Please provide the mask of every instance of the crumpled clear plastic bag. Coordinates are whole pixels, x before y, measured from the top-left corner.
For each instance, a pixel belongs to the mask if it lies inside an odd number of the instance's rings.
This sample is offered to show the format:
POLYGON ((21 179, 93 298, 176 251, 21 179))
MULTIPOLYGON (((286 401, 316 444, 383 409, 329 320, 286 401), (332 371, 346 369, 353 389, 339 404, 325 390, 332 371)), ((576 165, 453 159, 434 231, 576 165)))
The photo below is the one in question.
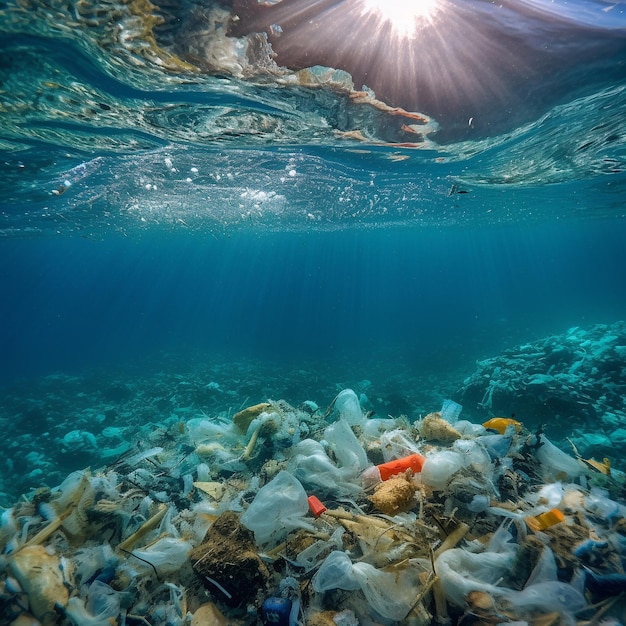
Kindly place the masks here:
POLYGON ((359 400, 355 392, 351 389, 344 389, 336 396, 334 404, 335 410, 350 424, 357 424, 364 419, 359 400))
POLYGON ((444 489, 455 473, 464 467, 465 460, 461 453, 453 450, 441 450, 427 454, 425 462, 422 469, 421 476, 422 482, 436 490, 444 489))
POLYGON ((354 470, 350 467, 338 468, 327 454, 322 444, 312 439, 304 439, 295 446, 292 451, 294 453, 289 463, 289 470, 303 483, 308 486, 313 486, 329 494, 342 495, 354 495, 362 489, 357 482, 354 470))
POLYGON ((341 551, 334 551, 325 560, 312 580, 313 589, 318 592, 327 591, 333 589, 341 589, 349 591, 361 590, 371 608, 384 618, 396 621, 402 620, 411 609, 415 601, 417 587, 419 580, 419 570, 409 564, 402 570, 394 573, 382 571, 367 563, 361 562, 353 564, 347 554, 341 551))
POLYGON ((179 538, 165 536, 155 542, 148 547, 143 549, 135 549, 132 554, 141 560, 133 565, 138 568, 145 567, 152 569, 152 565, 161 574, 172 573, 178 571, 185 563, 192 549, 192 544, 179 538))
POLYGON ((96 580, 88 587, 86 603, 79 596, 74 596, 70 599, 66 608, 66 614, 76 626, 109 626, 119 616, 121 605, 121 593, 117 592, 108 585, 100 581, 96 580))
POLYGON ((352 563, 348 555, 342 551, 334 551, 330 553, 312 579, 312 583, 313 589, 317 592, 322 592, 334 589, 353 590, 359 589, 360 585, 354 574, 352 563))
POLYGON ((341 467, 351 468, 354 472, 355 476, 368 466, 369 464, 365 451, 357 438, 345 418, 341 417, 338 421, 330 425, 325 429, 324 438, 328 442, 336 457, 341 467))
POLYGON ((257 544, 267 544, 282 540, 292 529, 301 527, 314 531, 314 527, 303 519, 309 510, 306 492, 300 482, 288 472, 283 470, 271 481, 259 490, 251 504, 241 517, 241 523, 254 533, 257 544))

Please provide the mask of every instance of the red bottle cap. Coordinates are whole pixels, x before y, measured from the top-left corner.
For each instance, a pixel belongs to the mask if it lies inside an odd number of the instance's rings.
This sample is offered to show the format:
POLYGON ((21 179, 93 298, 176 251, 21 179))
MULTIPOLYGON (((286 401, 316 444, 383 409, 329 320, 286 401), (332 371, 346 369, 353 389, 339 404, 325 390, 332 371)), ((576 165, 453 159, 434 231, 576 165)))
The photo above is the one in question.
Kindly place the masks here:
POLYGON ((319 499, 315 496, 309 496, 308 499, 309 508, 315 517, 318 517, 327 510, 327 509, 319 499))

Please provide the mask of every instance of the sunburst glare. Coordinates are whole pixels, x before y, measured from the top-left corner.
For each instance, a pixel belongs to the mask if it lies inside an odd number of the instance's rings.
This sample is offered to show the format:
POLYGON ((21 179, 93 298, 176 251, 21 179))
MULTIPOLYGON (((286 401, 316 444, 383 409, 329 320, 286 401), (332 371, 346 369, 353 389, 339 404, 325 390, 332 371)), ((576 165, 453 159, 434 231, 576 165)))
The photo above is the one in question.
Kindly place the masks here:
POLYGON ((384 22, 388 22, 398 37, 411 37, 419 28, 431 23, 439 8, 438 0, 413 0, 409 2, 405 0, 360 0, 362 7, 361 15, 366 15, 370 14, 384 22))

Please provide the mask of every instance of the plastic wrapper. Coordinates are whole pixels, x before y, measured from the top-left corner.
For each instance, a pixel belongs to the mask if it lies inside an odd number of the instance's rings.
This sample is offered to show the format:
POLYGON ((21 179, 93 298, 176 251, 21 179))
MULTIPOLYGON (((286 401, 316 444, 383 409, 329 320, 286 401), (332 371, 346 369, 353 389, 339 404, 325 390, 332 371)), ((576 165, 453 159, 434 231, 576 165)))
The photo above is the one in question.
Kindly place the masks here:
POLYGON ((334 531, 332 536, 328 541, 320 540, 316 541, 310 546, 299 553, 296 558, 296 562, 308 572, 315 568, 318 564, 320 555, 330 550, 340 550, 342 546, 342 537, 345 531, 342 526, 334 531))
POLYGON ((458 420, 459 416, 462 411, 462 406, 454 401, 448 399, 443 402, 441 413, 441 417, 445 420, 452 424, 454 424, 458 420))

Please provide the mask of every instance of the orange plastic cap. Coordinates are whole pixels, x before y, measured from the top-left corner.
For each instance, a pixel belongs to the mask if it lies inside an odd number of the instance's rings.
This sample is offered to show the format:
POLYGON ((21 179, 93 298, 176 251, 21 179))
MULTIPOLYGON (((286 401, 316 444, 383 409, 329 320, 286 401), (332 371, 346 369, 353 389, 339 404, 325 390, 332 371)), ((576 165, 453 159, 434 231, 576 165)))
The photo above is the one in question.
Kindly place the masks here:
POLYGON ((380 473, 381 480, 386 480, 392 476, 405 472, 407 469, 411 469, 415 473, 421 472, 423 466, 426 458, 419 454, 415 454, 395 460, 377 466, 380 473))
POLYGON ((315 496, 308 496, 308 504, 311 511, 315 517, 318 517, 327 510, 323 503, 315 496))

